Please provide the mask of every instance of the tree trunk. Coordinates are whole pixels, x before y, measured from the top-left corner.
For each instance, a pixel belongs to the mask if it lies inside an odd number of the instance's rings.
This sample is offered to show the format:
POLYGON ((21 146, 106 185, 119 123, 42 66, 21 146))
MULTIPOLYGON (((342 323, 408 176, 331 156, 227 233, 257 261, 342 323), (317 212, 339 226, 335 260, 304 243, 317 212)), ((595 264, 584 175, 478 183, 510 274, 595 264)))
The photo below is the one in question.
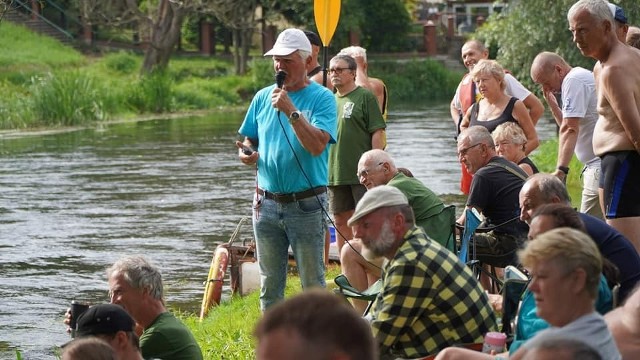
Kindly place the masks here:
POLYGON ((241 64, 240 66, 241 59, 240 59, 241 37, 241 30, 237 29, 233 29, 232 31, 233 47, 233 55, 235 72, 237 75, 241 75, 240 70, 241 64))
POLYGON ((165 69, 167 66, 174 48, 178 43, 180 39, 180 32, 182 23, 185 16, 185 11, 177 5, 168 0, 161 0, 158 6, 158 15, 155 23, 152 24, 151 37, 150 42, 145 54, 143 65, 141 73, 149 73, 157 69, 165 69))
POLYGON ((241 74, 245 74, 247 71, 247 66, 249 59, 249 50, 251 45, 252 29, 244 29, 242 32, 243 36, 243 40, 241 52, 241 74))

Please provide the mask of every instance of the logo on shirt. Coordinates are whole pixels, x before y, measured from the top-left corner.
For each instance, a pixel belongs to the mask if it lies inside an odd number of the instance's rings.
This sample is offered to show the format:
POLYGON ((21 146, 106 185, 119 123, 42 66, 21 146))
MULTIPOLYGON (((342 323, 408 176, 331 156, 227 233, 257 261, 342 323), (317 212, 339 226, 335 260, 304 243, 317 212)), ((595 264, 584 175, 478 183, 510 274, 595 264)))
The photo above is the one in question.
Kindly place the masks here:
POLYGON ((350 118, 352 114, 353 109, 355 104, 352 102, 346 102, 343 107, 343 118, 350 118))
POLYGON ((563 108, 564 106, 564 111, 569 112, 570 112, 574 111, 572 103, 572 101, 571 97, 567 97, 564 101, 563 108))

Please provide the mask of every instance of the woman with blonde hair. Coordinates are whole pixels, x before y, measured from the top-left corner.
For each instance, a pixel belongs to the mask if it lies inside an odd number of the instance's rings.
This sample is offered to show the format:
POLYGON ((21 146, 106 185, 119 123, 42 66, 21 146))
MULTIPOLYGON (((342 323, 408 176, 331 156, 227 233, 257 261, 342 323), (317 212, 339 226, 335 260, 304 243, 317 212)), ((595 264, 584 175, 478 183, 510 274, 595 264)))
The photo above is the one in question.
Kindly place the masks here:
POLYGON ((522 129, 518 124, 511 122, 507 122, 496 127, 492 134, 497 154, 510 161, 515 163, 529 175, 529 176, 539 172, 539 170, 530 158, 526 155, 525 150, 527 139, 522 129))
POLYGON ((483 59, 478 62, 470 73, 482 97, 482 99, 474 104, 467 112, 461 124, 461 131, 471 126, 478 125, 484 126, 492 133, 501 123, 512 122, 517 123, 522 128, 526 138, 525 151, 527 155, 539 146, 539 141, 535 127, 527 109, 521 101, 513 97, 506 95, 505 90, 506 84, 504 78, 504 70, 500 64, 494 60, 489 60, 483 59))

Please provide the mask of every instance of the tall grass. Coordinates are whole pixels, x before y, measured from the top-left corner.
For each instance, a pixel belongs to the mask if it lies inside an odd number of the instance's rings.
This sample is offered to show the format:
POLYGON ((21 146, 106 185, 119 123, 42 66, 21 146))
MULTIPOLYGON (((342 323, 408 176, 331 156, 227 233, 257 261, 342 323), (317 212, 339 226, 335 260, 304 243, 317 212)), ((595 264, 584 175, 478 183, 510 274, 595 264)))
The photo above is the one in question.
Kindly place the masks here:
POLYGON ((168 72, 163 70, 153 72, 140 77, 136 86, 132 90, 131 97, 127 100, 130 105, 141 113, 150 112, 155 113, 159 113, 171 111, 174 107, 172 93, 173 82, 168 72))
POLYGON ((60 72, 56 74, 48 74, 43 77, 33 77, 32 102, 33 115, 42 125, 51 126, 61 125, 66 126, 73 126, 106 118, 105 110, 101 101, 103 89, 93 79, 77 71, 70 72, 60 72))
MULTIPOLYGON (((140 114, 198 110, 212 110, 229 106, 246 106, 257 90, 274 82, 272 61, 268 58, 258 57, 250 62, 248 75, 238 76, 233 74, 234 66, 230 61, 218 58, 174 55, 166 71, 140 76, 142 54, 122 51, 99 56, 84 56, 77 51, 49 38, 34 34, 22 27, 3 22, 0 28, 0 90, 4 94, 0 99, 0 129, 83 125, 114 118, 134 117, 140 114)), ((389 90, 392 108, 408 102, 450 99, 462 74, 451 72, 436 60, 415 58, 404 61, 382 59, 370 65, 370 74, 384 80, 389 90)))

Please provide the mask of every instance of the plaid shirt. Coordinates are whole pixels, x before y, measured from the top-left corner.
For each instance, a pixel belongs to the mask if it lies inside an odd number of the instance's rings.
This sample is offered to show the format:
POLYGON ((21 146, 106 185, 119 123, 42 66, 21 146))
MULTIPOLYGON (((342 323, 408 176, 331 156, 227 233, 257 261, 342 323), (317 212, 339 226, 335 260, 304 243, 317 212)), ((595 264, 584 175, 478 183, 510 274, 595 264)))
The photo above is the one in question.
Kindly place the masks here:
POLYGON ((373 305, 371 327, 380 347, 381 354, 392 354, 408 358, 427 356, 453 344, 482 342, 484 334, 489 331, 497 331, 496 319, 488 298, 468 267, 464 264, 452 253, 434 241, 429 240, 421 228, 415 226, 405 234, 404 239, 393 259, 385 266, 382 277, 383 289, 378 295, 373 305))

